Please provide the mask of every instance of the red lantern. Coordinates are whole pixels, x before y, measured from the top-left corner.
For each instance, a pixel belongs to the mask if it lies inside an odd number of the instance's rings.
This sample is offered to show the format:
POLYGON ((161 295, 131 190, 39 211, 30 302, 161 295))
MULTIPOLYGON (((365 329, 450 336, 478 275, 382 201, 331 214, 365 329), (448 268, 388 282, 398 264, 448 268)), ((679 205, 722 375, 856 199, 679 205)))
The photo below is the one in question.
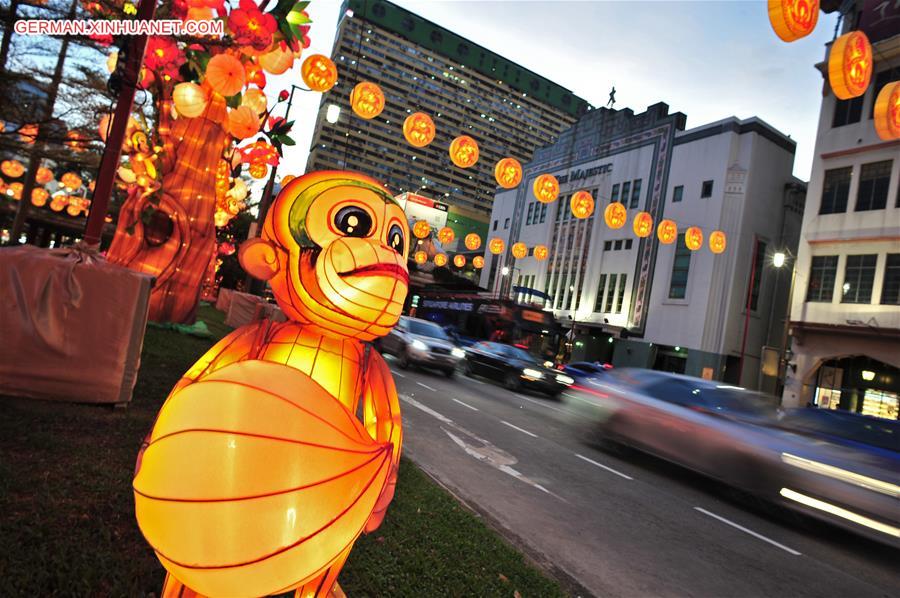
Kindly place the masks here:
POLYGON ((874 111, 874 118, 876 131, 880 138, 887 141, 900 138, 900 81, 896 81, 884 86, 879 93, 875 102, 874 111))
POLYGON ((365 81, 357 84, 352 91, 350 97, 351 108, 356 115, 364 119, 371 119, 378 116, 383 110, 385 106, 385 97, 379 86, 370 82, 365 81))
POLYGON ((836 97, 841 100, 845 100, 860 96, 865 92, 869 85, 872 72, 872 47, 865 33, 861 31, 852 31, 841 36, 833 43, 828 60, 828 71, 829 81, 836 97))
POLYGON ((416 112, 408 116, 403 123, 403 133, 405 138, 410 145, 420 148, 429 145, 434 139, 436 132, 436 128, 433 121, 430 116, 422 112, 416 112))
POLYGON ((458 254, 454 256, 453 261, 454 265, 458 268, 463 268, 466 263, 466 257, 460 254, 458 254))
POLYGON ((684 238, 686 247, 692 251, 699 250, 703 244, 703 235, 702 231, 699 227, 693 226, 687 229, 685 233, 685 238, 684 238))
POLYGON ((474 268, 479 269, 483 268, 484 264, 484 258, 481 256, 475 256, 472 261, 472 264, 474 268))
POLYGON ((537 200, 542 203, 549 203, 555 201, 559 194, 560 189, 558 180, 553 175, 547 174, 542 174, 535 178, 533 185, 533 192, 537 200))
POLYGON ((625 225, 627 218, 627 212, 625 206, 620 202, 613 202, 606 207, 604 213, 604 218, 608 227, 612 229, 617 229, 621 228, 625 225))
POLYGON ((663 244, 671 244, 677 239, 677 224, 673 221, 669 219, 664 219, 659 224, 657 228, 657 234, 659 241, 663 244))
POLYGON ((651 215, 647 211, 642 211, 635 215, 633 222, 633 229, 636 236, 640 238, 645 238, 650 236, 653 231, 653 220, 651 215))
POLYGON ((571 196, 570 205, 573 216, 579 219, 583 219, 592 215, 594 211, 594 200, 588 191, 578 191, 571 196))
POLYGON ((788 43, 809 35, 814 29, 817 23, 819 8, 819 0, 768 0, 768 12, 770 23, 777 36, 788 43))
POLYGON ((535 259, 538 261, 542 261, 548 258, 549 252, 548 248, 544 244, 535 246, 533 254, 535 259))
POLYGON ((449 154, 452 161, 455 165, 461 168, 468 168, 474 165, 477 161, 479 157, 479 150, 477 142, 471 137, 466 135, 462 135, 455 138, 451 143, 449 150, 449 154))
POLYGON ((515 188, 520 182, 522 178, 522 167, 518 160, 509 157, 499 160, 496 165, 494 172, 497 183, 503 188, 508 189, 515 188))
POLYGON ((715 254, 722 254, 726 248, 727 242, 726 236, 724 232, 717 230, 711 233, 708 241, 711 252, 715 254))
POLYGON ((471 233, 466 235, 464 242, 466 248, 473 251, 478 249, 481 245, 481 239, 479 235, 475 233, 471 233))

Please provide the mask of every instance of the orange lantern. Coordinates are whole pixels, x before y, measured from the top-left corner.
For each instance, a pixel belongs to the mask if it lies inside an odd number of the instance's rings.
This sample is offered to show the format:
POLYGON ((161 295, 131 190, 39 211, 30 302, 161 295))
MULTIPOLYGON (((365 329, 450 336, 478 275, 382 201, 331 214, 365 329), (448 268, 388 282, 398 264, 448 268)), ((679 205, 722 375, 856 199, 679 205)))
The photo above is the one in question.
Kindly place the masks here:
POLYGON ((505 242, 500 238, 495 237, 490 240, 488 246, 489 251, 493 254, 497 255, 503 252, 505 248, 505 242))
POLYGON ((477 142, 471 137, 466 135, 462 135, 455 138, 451 143, 449 150, 449 154, 452 161, 455 165, 461 168, 468 168, 474 165, 477 161, 479 157, 479 150, 477 142))
POLYGON ((75 130, 67 132, 65 145, 74 151, 79 152, 79 153, 85 151, 87 142, 86 136, 79 131, 75 130))
POLYGON ((78 216, 85 211, 88 204, 88 202, 79 197, 70 196, 68 199, 68 205, 66 208, 67 215, 74 217, 78 216))
POLYGON ((259 56, 258 60, 261 67, 267 72, 271 74, 278 75, 285 73, 293 64, 295 57, 290 48, 286 45, 281 43, 276 43, 272 50, 259 56))
POLYGON ((172 94, 173 101, 178 114, 188 118, 192 118, 200 116, 207 108, 209 101, 207 93, 201 86, 191 82, 184 82, 176 85, 172 94))
POLYGON ((14 178, 18 178, 25 172, 25 168, 23 164, 17 160, 4 160, 0 165, 0 172, 9 177, 14 178))
POLYGON ((31 196, 31 203, 35 206, 40 207, 45 206, 49 198, 49 194, 44 188, 38 187, 33 189, 31 196))
POLYGON ((19 127, 18 133, 20 140, 28 144, 33 144, 38 136, 39 129, 37 124, 26 124, 19 127))
POLYGON ((481 239, 479 235, 475 233, 468 233, 464 239, 464 243, 466 248, 473 251, 478 249, 481 245, 481 239))
POLYGON ((36 183, 42 185, 46 184, 52 181, 54 178, 53 172, 48 168, 43 166, 38 168, 35 179, 36 183))
POLYGON ((60 183, 65 187, 70 190, 75 190, 81 187, 83 183, 82 179, 77 174, 70 172, 66 172, 60 179, 60 183))
POLYGON ((444 267, 448 263, 448 259, 446 255, 439 253, 434 256, 434 264, 438 267, 444 267))
POLYGON ((581 219, 589 217, 594 211, 594 200, 588 191, 578 191, 572 195, 570 202, 570 206, 572 213, 576 218, 581 219))
POLYGON ((421 220, 417 221, 413 227, 413 233, 416 238, 420 239, 424 239, 430 234, 431 228, 427 221, 421 220))
POLYGON ((508 157, 498 161, 495 167, 494 173, 497 183, 503 188, 508 189, 515 188, 521 182, 522 176, 522 167, 518 160, 508 157))
POLYGON ((9 185, 7 189, 7 195, 11 196, 16 200, 20 200, 22 196, 23 184, 19 182, 14 182, 9 185))
POLYGON ((483 268, 484 264, 484 260, 483 256, 478 255, 480 256, 475 256, 472 261, 472 264, 474 268, 479 269, 483 268))
POLYGON ((653 220, 651 215, 647 211, 642 211, 635 215, 633 222, 633 230, 636 236, 640 238, 645 238, 650 236, 653 231, 653 220))
POLYGON ((418 264, 423 264, 427 262, 428 256, 426 252, 421 250, 414 253, 414 261, 418 264))
POLYGON ((547 174, 542 174, 535 179, 533 185, 533 192, 537 200, 542 203, 549 203, 555 201, 558 197, 560 189, 558 180, 553 175, 547 174))
POLYGON ((663 219, 659 224, 657 228, 657 235, 660 242, 664 244, 671 244, 677 239, 677 224, 673 221, 669 219, 663 219))
POLYGON ((513 256, 517 259, 522 259, 526 257, 528 253, 528 249, 525 243, 521 242, 517 242, 512 245, 511 250, 513 256))
POLYGON ((436 132, 436 128, 433 121, 430 116, 422 112, 417 112, 409 115, 404 121, 403 126, 403 133, 405 138, 410 145, 421 148, 430 144, 434 139, 436 132))
POLYGON ((312 54, 303 61, 301 68, 301 75, 303 80, 312 91, 321 92, 325 92, 331 89, 337 83, 337 70, 334 62, 324 55, 318 54, 312 54))
POLYGON ((454 256, 453 261, 454 265, 458 268, 463 268, 466 263, 466 259, 464 255, 458 254, 454 256))
POLYGON ((692 251, 699 250, 703 244, 703 234, 701 229, 695 226, 691 226, 686 230, 684 239, 686 247, 692 251))
POLYGON ((443 245, 451 243, 455 239, 455 234, 452 228, 445 226, 440 229, 437 234, 437 237, 440 243, 443 245))
POLYGON ((208 62, 205 75, 206 81, 215 92, 227 97, 239 93, 245 84, 245 68, 239 59, 229 54, 219 54, 212 57, 208 62))
POLYGON ((887 141, 900 138, 900 81, 895 81, 884 86, 877 96, 874 107, 874 118, 876 131, 880 138, 887 141))
POLYGON ((52 197, 50 203, 50 209, 56 212, 62 211, 68 204, 68 197, 63 195, 59 195, 52 197))
POLYGON ((361 118, 368 120, 378 116, 383 110, 385 106, 385 97, 379 86, 371 82, 364 81, 357 84, 352 91, 350 95, 350 101, 351 107, 354 113, 361 118))
POLYGON ((533 254, 535 259, 538 261, 542 261, 548 258, 549 252, 548 248, 544 244, 535 246, 533 254))
POLYGON ((621 228, 625 225, 627 218, 627 212, 625 206, 620 202, 613 202, 606 207, 604 213, 604 219, 608 227, 612 229, 617 229, 621 228))
POLYGON ((257 179, 261 179, 265 177, 268 171, 268 165, 263 161, 254 161, 249 164, 248 172, 253 178, 257 179))
POLYGON ((832 90, 838 99, 845 100, 860 96, 865 92, 869 85, 873 68, 872 48, 867 36, 861 31, 852 31, 837 38, 832 45, 828 60, 828 75, 832 90))
POLYGON ((715 254, 722 254, 726 248, 727 242, 726 236, 724 232, 717 230, 710 233, 708 242, 711 252, 715 254))
POLYGON ((255 111, 248 106, 244 105, 237 108, 229 112, 227 117, 226 128, 229 134, 238 139, 246 139, 254 135, 259 132, 260 122, 259 118, 255 111))
POLYGON ((817 23, 819 8, 819 0, 768 0, 768 14, 770 23, 777 36, 788 43, 809 35, 814 29, 817 23))
POLYGON ((242 105, 250 107, 257 115, 265 113, 267 109, 267 99, 264 93, 260 90, 256 88, 249 88, 242 94, 242 105))

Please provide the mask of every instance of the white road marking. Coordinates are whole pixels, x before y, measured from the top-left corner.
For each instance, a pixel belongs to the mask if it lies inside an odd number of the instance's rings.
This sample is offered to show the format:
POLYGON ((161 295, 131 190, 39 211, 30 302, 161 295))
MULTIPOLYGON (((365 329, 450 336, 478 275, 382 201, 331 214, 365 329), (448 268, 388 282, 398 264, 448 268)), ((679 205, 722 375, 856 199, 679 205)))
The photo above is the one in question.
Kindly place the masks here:
POLYGON ((425 412, 443 422, 449 424, 453 424, 452 420, 413 399, 400 393, 399 398, 403 401, 425 412))
POLYGON ((621 477, 630 480, 634 479, 630 476, 629 476, 610 467, 579 454, 575 454, 575 456, 598 467, 610 472, 621 477))
POLYGON ((700 507, 694 507, 694 509, 704 514, 742 531, 781 549, 795 556, 801 556, 801 553, 777 542, 760 534, 731 521, 725 518, 708 511, 700 507))
POLYGON ((474 411, 478 411, 480 410, 466 403, 455 398, 451 400, 470 409, 474 411))
POLYGON ((401 378, 406 378, 406 375, 391 369, 392 374, 401 378))
POLYGON ((503 420, 501 420, 501 423, 519 431, 528 435, 535 438, 538 438, 538 436, 529 431, 528 431, 503 420))
POLYGON ((433 392, 437 392, 437 390, 436 389, 421 382, 417 382, 419 381, 415 382, 420 386, 421 386, 433 392))

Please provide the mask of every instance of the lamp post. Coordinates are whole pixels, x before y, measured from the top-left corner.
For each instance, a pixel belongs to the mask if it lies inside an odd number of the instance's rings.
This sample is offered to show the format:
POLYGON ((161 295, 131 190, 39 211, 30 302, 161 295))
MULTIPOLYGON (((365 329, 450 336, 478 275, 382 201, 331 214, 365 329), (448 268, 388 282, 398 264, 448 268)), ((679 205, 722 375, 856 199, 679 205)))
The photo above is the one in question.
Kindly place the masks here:
MULTIPOLYGON (((787 369, 787 361, 785 358, 789 333, 789 325, 792 306, 792 301, 796 277, 796 273, 795 260, 791 259, 791 279, 786 309, 784 316, 784 323, 781 342, 779 349, 778 374, 776 384, 776 396, 781 397, 786 379, 787 369)), ((781 270, 785 265, 788 257, 785 251, 776 252, 773 257, 773 266, 781 270)))
MULTIPOLYGON (((512 297, 512 276, 510 276, 508 287, 505 280, 501 278, 500 289, 498 293, 498 299, 505 295, 507 299, 512 297), (504 287, 508 290, 504 293, 504 287)), ((503 278, 510 275, 516 271, 521 271, 521 269, 517 267, 510 267, 504 265, 501 269, 501 274, 503 278)))

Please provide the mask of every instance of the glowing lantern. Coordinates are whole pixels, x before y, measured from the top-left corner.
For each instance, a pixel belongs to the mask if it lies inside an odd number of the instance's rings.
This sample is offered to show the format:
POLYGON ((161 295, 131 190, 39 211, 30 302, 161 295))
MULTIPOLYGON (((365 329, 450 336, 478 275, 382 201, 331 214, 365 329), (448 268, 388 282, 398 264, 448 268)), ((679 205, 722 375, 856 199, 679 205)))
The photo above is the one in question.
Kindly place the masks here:
POLYGON ((464 239, 464 243, 466 248, 473 251, 478 249, 481 245, 481 239, 479 235, 475 233, 468 233, 464 239))
POLYGON ((51 182, 54 178, 53 172, 49 168, 43 167, 39 167, 36 174, 35 180, 37 184, 43 185, 51 182))
POLYGON ((474 268, 479 269, 483 268, 484 264, 484 260, 483 256, 478 255, 480 256, 475 256, 472 261, 472 264, 474 268))
POLYGON ((453 261, 454 265, 458 268, 463 268, 466 263, 466 257, 460 254, 458 254, 454 256, 453 261))
POLYGON ((521 259, 527 257, 528 251, 526 244, 522 242, 517 242, 512 245, 511 250, 513 256, 517 259, 521 259))
POLYGON ((24 142, 29 144, 33 144, 37 137, 39 130, 37 124, 27 124, 21 126, 18 131, 19 138, 24 142))
POLYGON ((114 72, 115 70, 118 59, 118 51, 114 51, 107 57, 106 64, 107 69, 110 74, 114 72))
POLYGON ((207 107, 209 100, 205 91, 201 86, 191 82, 184 82, 176 85, 172 95, 173 101, 178 114, 188 118, 193 118, 201 115, 207 107))
POLYGON ((265 71, 271 74, 278 75, 285 73, 293 64, 295 57, 290 48, 285 44, 277 43, 272 50, 259 56, 259 64, 265 71))
POLYGON ((68 204, 68 197, 63 195, 57 195, 52 198, 50 202, 50 209, 56 212, 62 211, 68 204))
POLYGON ((301 68, 301 75, 303 80, 312 91, 321 92, 325 92, 329 90, 336 84, 337 78, 337 70, 334 62, 324 55, 318 54, 312 54, 303 61, 301 68))
POLYGON ((231 218, 230 214, 224 210, 216 209, 213 217, 214 225, 219 228, 223 227, 227 225, 231 218))
POLYGON ((63 143, 73 151, 80 152, 85 151, 85 146, 87 142, 87 139, 85 135, 78 131, 72 130, 74 131, 68 131, 66 135, 67 141, 63 143))
POLYGON ((675 222, 669 219, 663 219, 659 224, 657 228, 657 235, 660 242, 664 244, 672 244, 677 238, 677 226, 675 222))
POLYGON ((578 191, 572 195, 570 202, 570 206, 573 216, 577 218, 582 219, 589 217, 594 212, 594 200, 588 191, 578 191))
POLYGON ((23 184, 19 182, 14 182, 9 185, 7 189, 7 195, 11 195, 15 200, 20 200, 22 195, 23 188, 23 184))
POLYGON ((444 267, 448 263, 448 259, 446 255, 439 253, 434 256, 434 264, 438 267, 444 267))
POLYGON ((496 181, 503 188, 508 189, 515 188, 521 182, 522 176, 522 167, 518 160, 508 157, 498 161, 495 167, 494 173, 496 181))
POLYGON ((238 139, 245 139, 254 135, 259 132, 260 122, 259 118, 254 110, 248 106, 244 105, 237 108, 229 112, 227 117, 226 128, 230 135, 238 139))
POLYGON ((227 97, 239 93, 245 84, 245 71, 243 65, 239 59, 229 54, 219 54, 212 57, 208 62, 205 75, 206 81, 215 92, 227 97))
POLYGON ((421 250, 414 253, 414 261, 418 264, 423 264, 427 262, 428 256, 426 252, 421 250))
POLYGON ((809 35, 814 29, 817 23, 819 8, 819 0, 768 0, 768 12, 770 23, 777 36, 788 43, 809 35))
POLYGON ((438 231, 437 237, 439 241, 442 245, 450 243, 454 240, 455 236, 454 231, 449 227, 445 226, 438 231))
POLYGON ((66 211, 69 216, 75 217, 81 214, 85 209, 87 205, 85 201, 78 197, 70 196, 68 199, 68 206, 66 207, 66 211))
POLYGON ((404 121, 403 126, 403 133, 405 138, 410 145, 421 148, 430 144, 434 139, 436 132, 436 128, 433 121, 430 116, 422 112, 417 112, 409 115, 404 121))
POLYGON ((253 178, 257 179, 261 179, 265 177, 268 171, 268 166, 263 162, 252 162, 248 168, 248 172, 253 178))
POLYGON ((71 172, 69 172, 62 175, 60 179, 60 183, 65 187, 73 191, 81 187, 83 183, 82 179, 76 174, 71 172))
MULTIPOLYGON (((281 182, 282 186, 285 186, 297 177, 293 176, 295 175, 286 175, 281 178, 281 182)), ((245 185, 245 189, 244 198, 246 195, 246 187, 245 185)), ((239 199, 243 199, 243 196, 242 198, 239 199)))
POLYGON ((455 138, 451 143, 449 150, 449 154, 452 161, 455 165, 461 168, 468 168, 474 165, 477 161, 479 157, 479 150, 477 142, 471 137, 466 135, 462 135, 455 138))
POLYGON ((549 252, 548 248, 544 244, 535 246, 533 254, 535 259, 538 261, 542 261, 548 258, 549 252))
POLYGON ((633 230, 636 236, 640 238, 645 238, 650 236, 653 231, 653 220, 651 215, 647 211, 642 211, 635 215, 633 222, 633 230))
POLYGON ((533 192, 537 200, 542 203, 549 203, 555 201, 558 197, 560 189, 558 180, 553 175, 547 174, 542 174, 535 179, 533 185, 533 192))
POLYGON ((613 202, 606 207, 604 213, 604 219, 608 227, 612 229, 617 229, 621 228, 625 225, 627 218, 627 211, 623 204, 619 202, 613 202))
POLYGON ((828 60, 828 75, 832 90, 838 99, 845 100, 860 96, 865 92, 869 85, 873 66, 871 45, 866 35, 861 31, 852 31, 837 38, 832 45, 828 60))
POLYGON ((49 193, 44 189, 39 187, 33 189, 31 197, 31 203, 35 206, 40 207, 45 206, 49 198, 49 193))
POLYGON ((350 95, 350 102, 353 112, 358 116, 364 119, 371 119, 378 116, 383 110, 385 106, 385 97, 379 86, 373 83, 364 81, 357 84, 352 91, 350 95))
POLYGON ((874 107, 874 118, 876 131, 880 138, 884 140, 891 140, 900 138, 900 81, 895 81, 884 86, 877 96, 874 107))
POLYGON ((427 237, 430 233, 431 228, 427 221, 421 220, 417 221, 413 227, 413 233, 415 237, 419 239, 423 239, 427 237))
POLYGON ((505 248, 505 242, 500 238, 495 237, 490 240, 488 246, 489 251, 493 254, 497 255, 503 252, 505 248))
POLYGON ((703 244, 703 235, 702 231, 699 227, 693 226, 686 229, 684 239, 686 247, 692 251, 699 250, 703 244))
POLYGON ((14 178, 18 178, 25 172, 25 168, 23 164, 17 160, 4 160, 0 165, 0 172, 9 177, 14 178))
POLYGON ((724 232, 717 230, 710 233, 708 242, 711 252, 715 254, 722 254, 726 248, 727 242, 726 236, 724 232))
POLYGON ((254 88, 250 88, 245 91, 242 96, 242 105, 247 106, 253 110, 257 114, 265 113, 267 109, 267 99, 265 95, 261 90, 254 88))

